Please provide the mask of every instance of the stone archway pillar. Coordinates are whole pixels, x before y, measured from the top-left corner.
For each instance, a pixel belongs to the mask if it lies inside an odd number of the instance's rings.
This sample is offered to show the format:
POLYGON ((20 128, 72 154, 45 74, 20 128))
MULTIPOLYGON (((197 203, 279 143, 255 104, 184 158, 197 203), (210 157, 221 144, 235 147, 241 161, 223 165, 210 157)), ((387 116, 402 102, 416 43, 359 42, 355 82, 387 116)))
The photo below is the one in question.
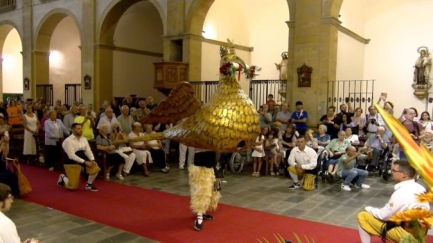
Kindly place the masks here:
MULTIPOLYGON (((21 39, 23 48, 22 50, 23 72, 23 78, 29 78, 30 80, 29 90, 23 90, 23 97, 25 98, 36 97, 36 76, 34 71, 36 67, 34 65, 33 58, 35 58, 35 54, 31 51, 33 51, 33 7, 22 7, 23 29, 22 37, 21 39)), ((23 3, 24 6, 32 6, 32 0, 24 0, 23 3)))
POLYGON ((188 64, 188 77, 189 81, 201 81, 201 77, 202 55, 202 38, 203 37, 190 34, 183 41, 183 62, 189 63, 188 64))
MULTIPOLYGON (((86 105, 90 103, 94 105, 96 111, 99 109, 99 96, 100 92, 98 92, 101 85, 101 80, 99 75, 96 75, 95 68, 95 64, 98 63, 95 57, 95 46, 96 40, 95 36, 96 22, 96 0, 82 0, 82 15, 83 27, 81 33, 81 86, 82 102, 86 105), (86 75, 89 75, 91 78, 91 89, 85 89, 84 79, 82 78, 86 75)), ((110 85, 110 83, 103 84, 106 86, 112 87, 112 81, 110 85)), ((111 98, 112 92, 108 93, 111 98)))
POLYGON ((99 109, 102 104, 103 100, 107 100, 110 101, 113 96, 113 77, 112 79, 113 74, 112 69, 113 71, 113 50, 108 46, 101 44, 97 44, 95 47, 96 58, 95 63, 95 77, 93 82, 94 84, 92 89, 94 89, 94 111, 100 110, 99 109))
POLYGON ((327 81, 336 79, 336 69, 338 30, 332 23, 339 20, 334 16, 329 16, 329 14, 338 15, 338 11, 327 11, 328 8, 335 10, 341 6, 341 1, 322 1, 327 4, 320 4, 315 0, 304 0, 302 1, 295 1, 295 12, 288 23, 289 29, 289 64, 290 70, 288 90, 288 100, 293 109, 294 103, 299 100, 303 102, 304 109, 309 113, 308 122, 308 126, 315 126, 321 115, 325 112, 320 109, 322 102, 326 102, 327 96, 327 81), (313 68, 311 80, 311 87, 298 87, 298 77, 296 69, 304 64, 313 68))

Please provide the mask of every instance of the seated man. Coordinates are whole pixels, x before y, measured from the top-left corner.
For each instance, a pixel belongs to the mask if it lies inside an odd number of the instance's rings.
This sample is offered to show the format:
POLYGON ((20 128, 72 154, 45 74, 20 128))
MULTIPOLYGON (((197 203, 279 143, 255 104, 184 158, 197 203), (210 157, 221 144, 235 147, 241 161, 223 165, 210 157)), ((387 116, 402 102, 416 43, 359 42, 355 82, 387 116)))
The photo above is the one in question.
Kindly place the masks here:
POLYGON ((306 170, 311 170, 315 168, 317 164, 317 154, 315 150, 311 148, 306 146, 306 142, 305 137, 301 136, 297 139, 298 143, 298 146, 292 149, 288 161, 289 166, 288 169, 290 176, 294 182, 292 186, 289 187, 289 189, 295 189, 300 188, 299 179, 298 177, 302 177, 306 170))
MULTIPOLYGON (((382 208, 376 208, 369 206, 365 207, 365 211, 360 212, 357 217, 359 225, 359 234, 362 243, 367 243, 371 242, 371 235, 385 238, 393 242, 403 242, 401 239, 408 239, 405 242, 419 242, 413 238, 404 226, 394 224, 389 221, 390 217, 400 212, 410 209, 418 208, 430 210, 430 206, 428 202, 419 202, 416 196, 423 193, 427 190, 415 181, 416 172, 414 168, 410 166, 409 162, 404 160, 397 160, 392 165, 392 179, 397 183, 394 187, 395 190, 387 204, 382 208)), ((420 229, 426 234, 428 229, 422 228, 420 229)))
POLYGON ((86 171, 89 175, 85 189, 89 191, 98 191, 97 188, 92 185, 93 182, 96 178, 100 169, 94 159, 94 156, 90 148, 88 141, 82 135, 82 129, 81 124, 73 123, 71 127, 72 131, 71 135, 63 141, 62 146, 67 156, 65 159, 64 166, 67 177, 63 174, 60 175, 58 181, 58 185, 64 187, 68 189, 74 189, 78 188, 79 184, 79 179, 81 171, 81 166, 85 167, 86 171))
POLYGON ((117 119, 113 113, 113 109, 111 108, 106 108, 105 111, 105 116, 101 117, 98 123, 97 128, 98 129, 100 129, 103 124, 106 124, 108 127, 108 133, 110 133, 110 135, 113 131, 113 125, 115 124, 119 124, 118 120, 117 119))
POLYGON ((356 188, 369 189, 370 186, 363 183, 365 179, 368 175, 368 171, 360 169, 355 168, 356 164, 357 164, 357 160, 363 160, 368 156, 360 153, 364 150, 364 148, 359 151, 358 152, 354 146, 349 146, 346 150, 346 154, 342 155, 339 160, 338 165, 337 175, 344 180, 341 186, 342 189, 346 191, 351 191, 350 185, 353 181, 356 188))
POLYGON ((388 144, 388 139, 385 135, 385 128, 380 126, 377 128, 377 132, 376 134, 369 137, 365 143, 365 147, 367 147, 371 150, 372 154, 372 159, 369 165, 373 166, 373 170, 377 170, 378 168, 379 158, 383 151, 383 150, 387 148, 388 144))

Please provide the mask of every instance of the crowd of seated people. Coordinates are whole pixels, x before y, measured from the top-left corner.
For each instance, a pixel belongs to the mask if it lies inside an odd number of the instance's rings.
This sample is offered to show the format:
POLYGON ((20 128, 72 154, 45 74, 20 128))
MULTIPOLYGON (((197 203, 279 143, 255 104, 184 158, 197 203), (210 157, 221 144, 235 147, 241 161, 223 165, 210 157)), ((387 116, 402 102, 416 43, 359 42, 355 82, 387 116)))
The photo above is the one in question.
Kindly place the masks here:
MULTIPOLYGON (((76 102, 70 106, 59 101, 52 105, 39 99, 35 100, 19 101, 12 99, 8 102, 7 107, 0 107, 0 133, 5 134, 14 126, 23 126, 25 130, 23 154, 31 155, 36 152, 33 135, 44 132, 46 151, 58 151, 61 141, 70 134, 70 125, 74 123, 81 124, 83 137, 90 141, 95 141, 98 151, 106 153, 108 170, 105 178, 109 180, 112 168, 116 168, 115 176, 120 180, 130 173, 134 160, 142 167, 144 176, 150 176, 149 166, 154 163, 162 173, 168 173, 167 154, 163 141, 155 140, 147 142, 133 142, 121 145, 132 149, 128 152, 122 152, 114 141, 162 131, 169 125, 163 124, 147 124, 143 126, 137 122, 157 106, 152 97, 134 101, 128 96, 121 102, 115 99, 103 101, 101 109, 94 111, 91 104, 86 105, 76 102)), ((279 110, 271 95, 258 111, 261 131, 251 149, 253 161, 253 177, 261 176, 263 161, 266 166, 265 175, 279 175, 288 172, 290 154, 295 148, 299 150, 299 139, 301 135, 306 147, 313 149, 317 154, 323 150, 327 152, 329 158, 326 176, 331 181, 335 178, 342 178, 354 155, 360 151, 367 156, 358 156, 363 160, 369 160, 369 170, 377 170, 381 154, 387 149, 392 152, 395 158, 404 159, 404 154, 374 106, 370 106, 365 115, 362 108, 353 108, 350 103, 340 105, 338 114, 334 106, 328 107, 326 114, 319 119, 316 129, 307 128, 308 113, 303 107, 302 101, 297 101, 292 112, 288 104, 282 104, 279 110)), ((405 108, 399 118, 417 143, 423 143, 432 149, 433 131, 433 123, 428 112, 422 112, 419 119, 415 108, 405 108)), ((53 170, 54 164, 61 159, 62 153, 49 152, 44 161, 48 169, 53 170)), ((395 114, 392 102, 382 99, 385 110, 391 114, 395 114)), ((6 143, 9 137, 5 136, 6 143)), ((357 185, 362 187, 362 183, 357 185)))
POLYGON ((53 106, 41 98, 22 101, 10 97, 7 103, 0 102, 0 131, 3 156, 7 157, 10 149, 9 144, 10 138, 9 134, 13 128, 23 128, 23 149, 12 156, 19 156, 23 154, 28 157, 36 155, 38 148, 36 142, 39 138, 45 152, 41 163, 52 172, 57 164, 63 164, 64 156, 61 144, 63 140, 71 135, 71 124, 80 124, 82 136, 91 143, 95 144, 95 155, 105 153, 106 157, 107 174, 103 175, 106 180, 110 179, 112 169, 116 169, 115 177, 120 180, 130 173, 133 163, 143 164, 143 174, 148 177, 150 173, 147 165, 154 160, 161 171, 167 173, 169 169, 166 162, 166 152, 162 150, 163 146, 160 140, 155 140, 144 142, 144 146, 135 146, 131 143, 118 143, 114 141, 127 139, 128 135, 134 134, 134 124, 139 134, 158 132, 165 128, 164 124, 154 124, 144 132, 144 126, 134 123, 148 113, 157 106, 152 97, 137 99, 134 103, 131 96, 127 96, 119 106, 114 98, 111 102, 104 101, 100 110, 94 112, 92 104, 85 105, 76 101, 72 105, 64 104, 58 99, 53 106), (145 150, 147 157, 142 156, 145 150))

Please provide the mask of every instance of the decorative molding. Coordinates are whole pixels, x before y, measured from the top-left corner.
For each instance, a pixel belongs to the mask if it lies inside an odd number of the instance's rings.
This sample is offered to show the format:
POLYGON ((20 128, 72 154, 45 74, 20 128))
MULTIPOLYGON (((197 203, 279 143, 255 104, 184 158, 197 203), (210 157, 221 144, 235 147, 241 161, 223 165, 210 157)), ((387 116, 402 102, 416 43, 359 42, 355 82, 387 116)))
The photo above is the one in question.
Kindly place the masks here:
POLYGON ((286 23, 289 29, 290 28, 295 28, 295 21, 286 21, 286 23))
POLYGON ((97 46, 103 49, 108 49, 110 50, 122 52, 136 54, 147 56, 162 57, 163 57, 163 54, 161 53, 147 51, 130 48, 125 47, 121 47, 107 44, 95 44, 95 46, 97 46))
POLYGON ((364 44, 368 44, 370 41, 370 39, 366 39, 345 27, 340 24, 343 23, 336 18, 332 17, 322 17, 321 22, 323 24, 330 24, 336 27, 337 27, 338 30, 352 38, 364 44))

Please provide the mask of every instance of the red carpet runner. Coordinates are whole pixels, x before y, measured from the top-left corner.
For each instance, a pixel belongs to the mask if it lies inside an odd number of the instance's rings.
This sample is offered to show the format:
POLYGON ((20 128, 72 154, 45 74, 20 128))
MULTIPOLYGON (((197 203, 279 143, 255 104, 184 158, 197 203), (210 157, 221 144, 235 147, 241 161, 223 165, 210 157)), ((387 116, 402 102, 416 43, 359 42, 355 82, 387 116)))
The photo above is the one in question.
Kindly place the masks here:
MULTIPOLYGON (((78 191, 70 192, 56 185, 57 178, 59 173, 51 172, 40 168, 23 165, 22 170, 29 180, 33 187, 33 191, 23 199, 80 217, 130 232, 144 237, 163 242, 257 242, 258 238, 265 237, 270 242, 276 242, 273 234, 278 233, 285 238, 291 238, 295 242, 292 232, 302 235, 306 235, 314 239, 316 243, 349 243, 360 242, 356 230, 261 212, 238 207, 220 204, 218 210, 212 214, 216 219, 212 221, 206 221, 201 232, 196 232, 193 228, 194 215, 189 211, 189 198, 172 194, 98 180, 95 183, 100 192, 90 192, 84 191, 84 182, 78 191)), ((380 242, 377 237, 373 242, 380 242)))

